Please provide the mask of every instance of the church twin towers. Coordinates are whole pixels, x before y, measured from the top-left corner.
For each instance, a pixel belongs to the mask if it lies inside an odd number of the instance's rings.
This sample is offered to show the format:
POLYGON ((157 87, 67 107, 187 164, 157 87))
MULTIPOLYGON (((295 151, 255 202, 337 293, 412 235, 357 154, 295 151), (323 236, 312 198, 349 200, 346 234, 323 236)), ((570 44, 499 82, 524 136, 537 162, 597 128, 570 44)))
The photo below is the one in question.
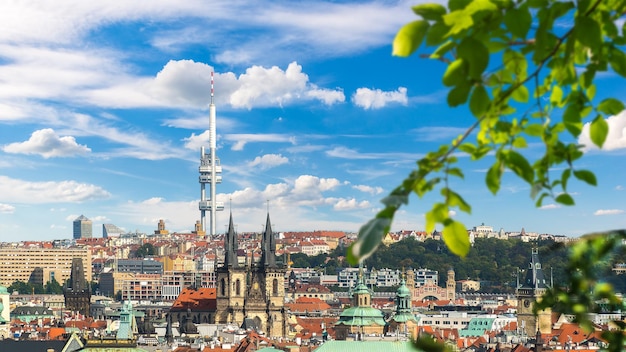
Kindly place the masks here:
POLYGON ((270 218, 268 214, 261 242, 261 259, 256 263, 253 257, 241 264, 237 255, 238 243, 231 212, 228 230, 224 240, 224 264, 216 269, 216 306, 215 322, 219 324, 235 324, 244 328, 252 328, 271 337, 278 336, 286 336, 287 330, 287 317, 284 305, 284 298, 285 294, 284 283, 286 269, 282 263, 277 263, 275 238, 272 232, 270 218))

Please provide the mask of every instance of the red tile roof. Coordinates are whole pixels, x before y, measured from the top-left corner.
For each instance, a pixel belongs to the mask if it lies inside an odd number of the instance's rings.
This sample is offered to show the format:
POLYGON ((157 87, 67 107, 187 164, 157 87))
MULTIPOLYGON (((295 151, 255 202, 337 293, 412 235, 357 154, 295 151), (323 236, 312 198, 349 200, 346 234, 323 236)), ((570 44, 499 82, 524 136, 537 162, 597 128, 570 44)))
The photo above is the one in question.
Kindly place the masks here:
POLYGON ((172 306, 171 311, 185 311, 190 308, 193 311, 214 311, 216 308, 216 288, 199 288, 195 289, 191 288, 184 288, 172 306))

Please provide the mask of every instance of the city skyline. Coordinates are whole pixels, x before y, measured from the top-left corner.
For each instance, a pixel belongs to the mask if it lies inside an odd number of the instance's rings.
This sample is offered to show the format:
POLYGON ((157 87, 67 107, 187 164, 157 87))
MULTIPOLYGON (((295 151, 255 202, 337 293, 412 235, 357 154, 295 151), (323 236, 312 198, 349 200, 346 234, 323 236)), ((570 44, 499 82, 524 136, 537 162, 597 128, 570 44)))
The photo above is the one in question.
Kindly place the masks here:
MULTIPOLYGON (((217 113, 217 155, 223 167, 223 182, 217 186, 217 201, 225 203, 225 211, 217 213, 217 233, 225 232, 230 209, 238 231, 261 232, 269 209, 274 231, 357 230, 381 208, 380 200, 406 177, 419 157, 463 133, 474 120, 466 108, 448 108, 441 78, 446 66, 435 60, 391 57, 391 43, 398 28, 416 18, 409 7, 423 1, 313 2, 234 2, 173 1, 88 3, 66 0, 50 2, 2 4, 0 14, 0 167, 0 241, 72 239, 72 221, 82 214, 93 221, 94 237, 101 237, 102 223, 112 223, 130 232, 152 233, 163 218, 170 232, 190 232, 200 218, 198 170, 201 146, 209 147, 210 74, 215 72, 215 102, 217 113)), ((499 195, 493 196, 483 183, 490 159, 474 163, 461 156, 465 180, 453 180, 451 186, 472 205, 472 214, 455 214, 469 228, 484 223, 498 229, 576 236, 590 232, 625 227, 626 167, 620 161, 626 147, 626 112, 607 119, 612 129, 603 151, 585 148, 587 155, 574 166, 594 171, 599 180, 596 188, 571 179, 569 189, 578 205, 574 207, 559 206, 548 198, 541 208, 535 208, 528 185, 506 172, 499 195)), ((437 191, 421 200, 413 195, 409 206, 399 211, 392 229, 424 230, 424 213, 439 199, 437 191)), ((624 101, 624 81, 612 72, 598 76, 596 102, 610 95, 624 101)), ((533 158, 539 155, 541 146, 531 140, 525 154, 533 158)), ((588 131, 578 141, 589 146, 588 131)))

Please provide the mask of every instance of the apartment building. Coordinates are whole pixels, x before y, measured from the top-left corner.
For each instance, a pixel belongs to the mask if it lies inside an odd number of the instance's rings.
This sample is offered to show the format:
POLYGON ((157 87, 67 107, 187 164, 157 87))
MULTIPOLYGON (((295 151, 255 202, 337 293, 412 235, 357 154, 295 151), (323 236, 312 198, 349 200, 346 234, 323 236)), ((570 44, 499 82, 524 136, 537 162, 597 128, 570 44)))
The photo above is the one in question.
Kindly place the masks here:
MULTIPOLYGON (((73 258, 82 258, 84 268, 91 268, 92 264, 91 260, 91 256, 87 248, 32 248, 15 247, 11 248, 0 248, 0 285, 5 286, 9 286, 16 281, 28 282, 43 285, 52 280, 56 280, 61 286, 70 278, 71 266, 73 258)), ((86 281, 92 281, 92 270, 85 270, 86 281)))
POLYGON ((128 273, 131 275, 122 281, 122 289, 121 291, 123 300, 142 301, 160 301, 162 297, 163 280, 160 274, 138 274, 128 273))

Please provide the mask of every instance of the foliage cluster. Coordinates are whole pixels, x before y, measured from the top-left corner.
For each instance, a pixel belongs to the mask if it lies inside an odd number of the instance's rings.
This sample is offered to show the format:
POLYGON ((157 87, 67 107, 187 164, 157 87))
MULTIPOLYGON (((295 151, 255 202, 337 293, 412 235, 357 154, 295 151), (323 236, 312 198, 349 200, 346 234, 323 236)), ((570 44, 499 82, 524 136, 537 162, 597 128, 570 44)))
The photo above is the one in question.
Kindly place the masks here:
POLYGON ((134 252, 134 256, 137 258, 144 258, 148 256, 154 255, 156 254, 156 250, 154 246, 150 243, 146 243, 141 246, 134 252))
MULTIPOLYGON (((463 179, 464 173, 457 163, 461 153, 473 160, 492 160, 485 178, 485 185, 494 195, 498 192, 503 173, 508 170, 529 186, 531 197, 539 207, 547 197, 565 206, 574 205, 574 198, 567 192, 571 179, 596 186, 596 176, 591 170, 581 169, 577 161, 584 155, 583 147, 576 142, 588 122, 590 140, 601 149, 609 133, 606 118, 624 111, 624 102, 612 97, 597 97, 595 79, 599 73, 608 72, 626 78, 626 21, 626 0, 449 0, 446 7, 438 3, 421 4, 413 7, 413 12, 422 18, 402 26, 394 39, 393 55, 410 56, 424 44, 430 50, 420 55, 443 63, 442 84, 449 88, 446 101, 450 107, 466 106, 476 120, 463 134, 417 161, 417 168, 383 200, 383 209, 359 230, 359 238, 348 251, 348 258, 353 264, 371 255, 389 230, 396 211, 408 202, 412 192, 419 196, 438 190, 442 198, 425 214, 426 231, 430 232, 438 225, 443 226, 443 240, 452 252, 462 257, 468 255, 470 245, 464 225, 451 217, 451 209, 471 213, 471 206, 453 188, 453 180, 463 179), (530 142, 543 145, 540 155, 529 153, 527 148, 530 142)), ((561 312, 574 314, 584 328, 591 328, 586 313, 598 311, 598 300, 612 304, 621 303, 612 285, 602 282, 597 274, 605 262, 626 239, 626 230, 616 230, 589 236, 572 247, 566 271, 567 287, 550 290, 542 300, 544 307, 552 307, 561 312)), ((616 330, 603 333, 611 351, 622 351, 625 340, 626 323, 616 321, 616 330)), ((433 350, 440 349, 429 341, 417 339, 417 346, 433 350)))
POLYGON ((62 286, 55 280, 53 280, 46 283, 45 285, 28 283, 29 282, 16 281, 7 288, 8 293, 18 292, 20 294, 33 294, 31 293, 40 294, 62 294, 63 292, 62 286))

